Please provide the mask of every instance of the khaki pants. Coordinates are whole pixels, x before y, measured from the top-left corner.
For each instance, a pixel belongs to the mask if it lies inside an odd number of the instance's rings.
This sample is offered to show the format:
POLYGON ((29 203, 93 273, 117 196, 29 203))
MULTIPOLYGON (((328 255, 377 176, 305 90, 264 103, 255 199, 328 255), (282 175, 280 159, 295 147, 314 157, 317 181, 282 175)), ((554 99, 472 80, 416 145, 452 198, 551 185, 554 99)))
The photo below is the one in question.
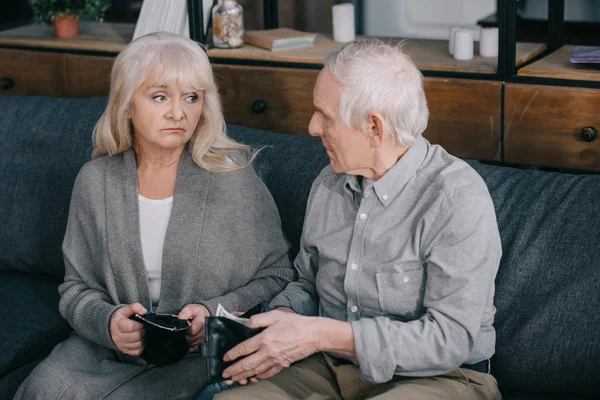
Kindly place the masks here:
POLYGON ((380 384, 372 384, 361 381, 359 369, 355 365, 341 362, 326 355, 318 353, 289 367, 270 379, 224 391, 213 398, 218 400, 249 399, 286 400, 291 399, 321 400, 328 399, 375 399, 380 400, 395 399, 436 399, 502 399, 496 381, 493 375, 460 368, 447 374, 432 377, 412 378, 396 376, 391 381, 380 384))

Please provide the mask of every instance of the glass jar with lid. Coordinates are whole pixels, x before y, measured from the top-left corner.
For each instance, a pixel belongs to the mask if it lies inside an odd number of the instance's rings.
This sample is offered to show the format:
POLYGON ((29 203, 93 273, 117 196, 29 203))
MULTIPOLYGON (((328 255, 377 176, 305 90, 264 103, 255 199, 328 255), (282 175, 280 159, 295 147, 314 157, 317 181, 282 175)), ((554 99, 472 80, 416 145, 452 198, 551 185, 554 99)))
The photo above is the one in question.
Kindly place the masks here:
POLYGON ((219 0, 217 5, 213 6, 212 13, 213 37, 213 46, 219 48, 238 48, 244 46, 244 34, 243 11, 243 7, 239 4, 237 0, 219 0))

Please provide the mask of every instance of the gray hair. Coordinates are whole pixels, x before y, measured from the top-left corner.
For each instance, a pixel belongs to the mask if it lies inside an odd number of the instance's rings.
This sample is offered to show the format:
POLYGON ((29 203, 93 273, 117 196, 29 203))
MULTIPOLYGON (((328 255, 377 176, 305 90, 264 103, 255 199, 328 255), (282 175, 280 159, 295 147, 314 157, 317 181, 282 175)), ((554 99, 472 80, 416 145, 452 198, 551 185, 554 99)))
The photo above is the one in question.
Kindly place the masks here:
POLYGON ((152 80, 156 87, 174 81, 186 92, 202 90, 204 94, 202 116, 190 140, 190 147, 193 159, 200 167, 213 172, 222 172, 231 171, 246 167, 253 160, 253 155, 249 147, 238 143, 227 137, 221 102, 217 87, 207 55, 198 43, 184 37, 164 32, 158 32, 143 36, 131 42, 117 57, 112 68, 109 102, 94 129, 94 148, 92 159, 107 154, 112 155, 120 153, 132 147, 133 139, 128 112, 131 106, 134 92, 147 80, 152 80))
POLYGON ((329 69, 340 87, 339 113, 341 118, 348 126, 366 132, 368 115, 376 112, 383 116, 385 129, 393 133, 398 144, 403 147, 409 147, 426 129, 429 115, 423 84, 423 76, 409 57, 402 52, 401 45, 391 46, 377 39, 366 39, 352 42, 329 54, 325 62, 325 67, 329 69))

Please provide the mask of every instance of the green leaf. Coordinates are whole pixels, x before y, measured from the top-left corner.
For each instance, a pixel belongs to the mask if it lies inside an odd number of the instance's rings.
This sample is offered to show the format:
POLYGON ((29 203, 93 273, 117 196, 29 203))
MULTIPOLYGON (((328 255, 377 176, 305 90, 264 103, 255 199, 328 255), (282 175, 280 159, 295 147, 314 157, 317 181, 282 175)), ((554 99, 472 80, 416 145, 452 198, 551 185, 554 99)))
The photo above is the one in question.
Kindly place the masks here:
POLYGON ((34 13, 36 20, 50 24, 54 18, 68 13, 76 17, 82 14, 89 15, 99 21, 103 20, 106 11, 110 6, 110 0, 35 0, 33 4, 34 13))

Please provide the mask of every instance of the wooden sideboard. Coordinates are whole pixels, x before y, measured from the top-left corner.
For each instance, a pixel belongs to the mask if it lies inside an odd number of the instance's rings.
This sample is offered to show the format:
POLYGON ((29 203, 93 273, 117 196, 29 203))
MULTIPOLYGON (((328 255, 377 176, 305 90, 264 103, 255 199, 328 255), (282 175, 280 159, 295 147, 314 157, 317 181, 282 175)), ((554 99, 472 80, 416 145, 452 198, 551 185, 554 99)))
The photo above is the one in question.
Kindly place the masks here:
MULTIPOLYGON (((226 120, 230 123, 276 131, 308 135, 308 124, 313 113, 312 90, 319 71, 294 68, 282 68, 255 66, 223 65, 215 64, 214 69, 225 107, 226 120)), ((425 88, 431 115, 425 135, 432 142, 441 144, 449 151, 457 156, 500 161, 501 92, 502 84, 497 82, 439 78, 425 78, 425 88)))
MULTIPOLYGON (((455 156, 499 162, 596 171, 600 171, 600 139, 587 142, 581 137, 581 129, 590 126, 600 127, 600 122, 594 110, 600 99, 600 90, 511 83, 476 77, 495 72, 497 60, 477 57, 468 62, 456 61, 447 54, 447 41, 413 40, 402 45, 405 51, 425 73, 425 86, 431 117, 424 136, 434 143, 439 143, 455 156), (468 78, 433 76, 432 72, 474 74, 468 78)), ((326 54, 341 46, 326 37, 319 35, 315 47, 281 52, 272 52, 251 46, 235 50, 212 49, 208 51, 220 90, 227 122, 262 129, 306 135, 312 111, 312 89, 326 54)), ((83 34, 76 40, 58 41, 38 26, 0 32, 0 95, 47 95, 77 97, 107 96, 109 87, 111 66, 116 55, 131 39, 134 26, 123 24, 94 24, 82 25, 83 34)), ((524 43, 517 46, 517 62, 523 63, 542 52, 543 46, 524 43)))

